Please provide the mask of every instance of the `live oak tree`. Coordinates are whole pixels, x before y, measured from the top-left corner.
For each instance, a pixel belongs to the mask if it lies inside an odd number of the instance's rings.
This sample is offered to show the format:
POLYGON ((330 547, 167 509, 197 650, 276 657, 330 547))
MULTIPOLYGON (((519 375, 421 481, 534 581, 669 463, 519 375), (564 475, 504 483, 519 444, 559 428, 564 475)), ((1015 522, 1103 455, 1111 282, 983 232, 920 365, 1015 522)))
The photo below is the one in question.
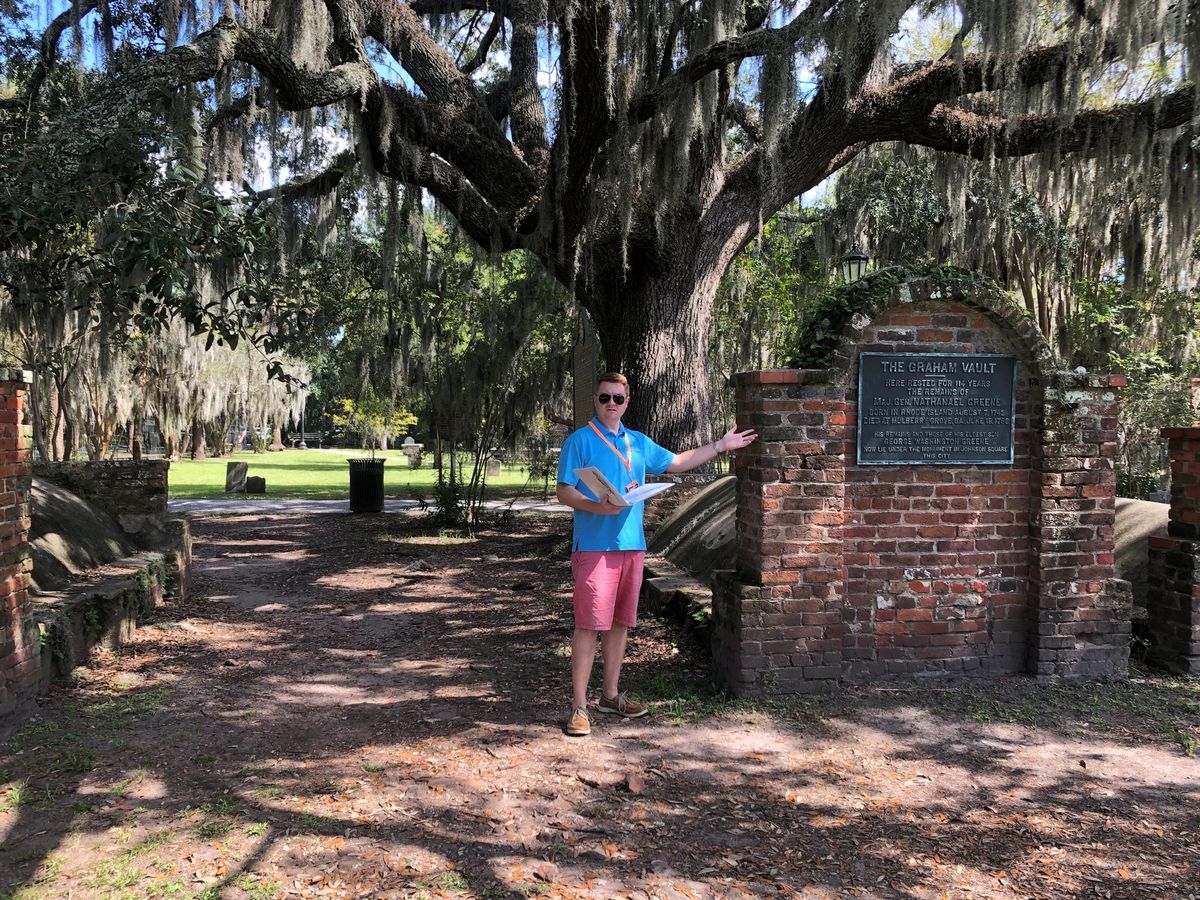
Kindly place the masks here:
POLYGON ((350 171, 423 189, 488 251, 526 250, 571 291, 597 326, 607 365, 629 373, 638 399, 629 419, 669 446, 695 444, 710 428, 706 360, 710 318, 721 275, 774 212, 829 177, 872 144, 898 141, 983 160, 1027 159, 1046 191, 1067 194, 1080 188, 1077 159, 1089 158, 1088 176, 1104 183, 1136 178, 1151 158, 1159 161, 1165 210, 1156 230, 1176 250, 1190 241, 1196 187, 1193 130, 1197 0, 921 0, 411 0, 206 0, 76 0, 49 25, 27 90, 3 103, 10 115, 32 116, 66 33, 96 34, 114 76, 86 110, 46 131, 40 151, 50 158, 85 139, 92 160, 141 110, 162 108, 195 145, 213 181, 239 182, 257 166, 266 137, 295 180, 284 187, 319 220, 321 203, 339 203, 350 171), (955 22, 952 44, 936 58, 912 59, 923 28, 932 20, 955 22), (1144 88, 1125 74, 1158 60, 1167 75, 1144 88))

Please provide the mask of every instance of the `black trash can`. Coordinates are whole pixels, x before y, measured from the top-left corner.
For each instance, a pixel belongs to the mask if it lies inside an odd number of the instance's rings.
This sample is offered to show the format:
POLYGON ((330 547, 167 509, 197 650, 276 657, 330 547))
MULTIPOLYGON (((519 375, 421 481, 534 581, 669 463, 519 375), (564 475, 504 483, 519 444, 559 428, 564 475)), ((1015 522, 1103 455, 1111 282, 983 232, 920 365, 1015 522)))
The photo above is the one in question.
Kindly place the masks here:
POLYGON ((351 512, 382 512, 384 508, 384 467, 385 459, 378 458, 349 459, 350 492, 349 490, 351 512))

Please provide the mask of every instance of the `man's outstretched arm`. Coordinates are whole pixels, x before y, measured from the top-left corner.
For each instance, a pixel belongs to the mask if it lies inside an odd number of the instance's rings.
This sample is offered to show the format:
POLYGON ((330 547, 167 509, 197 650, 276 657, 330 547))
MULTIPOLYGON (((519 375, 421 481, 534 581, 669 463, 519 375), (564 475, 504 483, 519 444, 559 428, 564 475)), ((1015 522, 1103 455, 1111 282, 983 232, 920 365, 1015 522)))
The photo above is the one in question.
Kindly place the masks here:
POLYGON ((671 464, 665 471, 669 473, 678 473, 685 472, 712 461, 721 453, 741 449, 753 442, 757 436, 753 429, 738 432, 735 426, 730 428, 723 437, 716 441, 675 455, 671 464))

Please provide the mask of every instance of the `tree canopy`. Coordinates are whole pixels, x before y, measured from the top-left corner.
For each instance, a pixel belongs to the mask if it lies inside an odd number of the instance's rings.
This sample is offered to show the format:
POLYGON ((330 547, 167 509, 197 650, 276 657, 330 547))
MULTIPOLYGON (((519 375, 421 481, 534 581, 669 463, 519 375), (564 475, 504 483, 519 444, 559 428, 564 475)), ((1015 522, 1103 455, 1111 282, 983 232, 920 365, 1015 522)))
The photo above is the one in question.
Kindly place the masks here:
MULTIPOLYGON (((380 209, 385 183, 399 183, 433 200, 487 251, 525 250, 571 291, 596 324, 608 366, 625 370, 635 384, 631 420, 670 446, 696 442, 711 428, 707 368, 709 325, 722 274, 770 216, 831 176, 872 145, 903 141, 951 158, 982 160, 1002 183, 1016 172, 1040 195, 1084 210, 1092 197, 1123 190, 1153 199, 1136 227, 1162 248, 1156 259, 1182 260, 1191 245, 1195 204, 1194 89, 1200 7, 1196 0, 919 0, 411 0, 74 0, 69 7, 46 10, 50 25, 25 50, 10 40, 9 70, 20 69, 17 91, 0 102, 6 124, 24 129, 23 152, 77 178, 127 143, 132 123, 161 120, 212 185, 234 185, 249 197, 292 209, 301 224, 327 229, 380 209), (48 118, 49 89, 65 43, 109 73, 90 89, 83 104, 48 118)), ((990 227, 1003 228, 1010 192, 1001 192, 990 227)), ((964 179, 942 178, 936 184, 952 198, 964 179)), ((1128 272, 1151 263, 1148 253, 1124 260, 1128 272)), ((8 234, 2 253, 26 239, 8 234)))

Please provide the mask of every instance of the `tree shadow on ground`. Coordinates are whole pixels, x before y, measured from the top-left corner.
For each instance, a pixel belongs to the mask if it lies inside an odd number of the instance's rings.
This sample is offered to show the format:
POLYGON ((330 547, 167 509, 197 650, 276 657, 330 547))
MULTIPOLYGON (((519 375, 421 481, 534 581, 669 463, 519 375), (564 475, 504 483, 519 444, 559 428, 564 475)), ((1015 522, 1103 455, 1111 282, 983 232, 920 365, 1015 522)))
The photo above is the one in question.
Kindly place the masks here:
POLYGON ((591 739, 574 742, 561 734, 570 628, 569 581, 560 520, 522 520, 522 531, 461 539, 397 518, 243 516, 197 521, 195 601, 162 609, 125 650, 82 671, 77 686, 57 691, 0 762, 9 784, 26 784, 1 826, 3 882, 13 894, 274 896, 286 889, 317 896, 518 895, 543 892, 606 898, 634 888, 658 896, 782 895, 806 890, 902 897, 940 896, 960 889, 1005 896, 1168 894, 1200 873, 1195 805, 1200 786, 1178 749, 1132 734, 1108 733, 1091 747, 1053 721, 1020 720, 1039 695, 1028 683, 1011 692, 978 686, 848 690, 836 697, 769 705, 726 702, 695 685, 702 668, 662 623, 647 621, 632 649, 628 680, 657 688, 661 712, 647 720, 597 722, 591 739))

